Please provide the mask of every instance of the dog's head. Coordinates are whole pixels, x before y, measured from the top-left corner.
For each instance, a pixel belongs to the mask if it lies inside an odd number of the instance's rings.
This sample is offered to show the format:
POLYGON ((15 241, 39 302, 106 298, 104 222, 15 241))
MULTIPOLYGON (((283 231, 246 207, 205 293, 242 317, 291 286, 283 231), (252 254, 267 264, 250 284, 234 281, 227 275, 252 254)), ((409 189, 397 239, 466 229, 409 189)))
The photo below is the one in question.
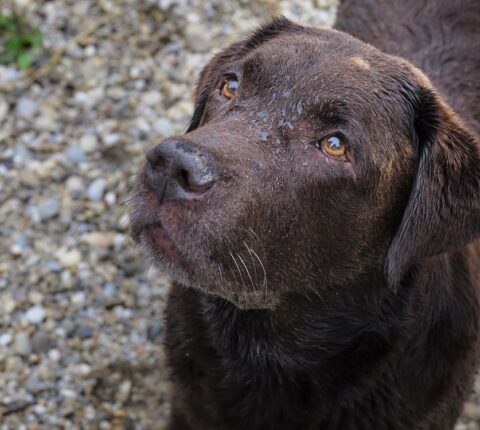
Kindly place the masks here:
POLYGON ((244 308, 263 308, 272 306, 285 294, 298 292, 337 293, 369 275, 383 273, 390 284, 398 285, 409 266, 416 261, 462 245, 480 235, 480 158, 478 144, 434 90, 426 77, 406 61, 385 54, 345 34, 336 31, 305 28, 279 18, 255 32, 252 36, 217 54, 201 73, 195 96, 195 110, 187 134, 166 139, 147 153, 147 161, 138 178, 132 212, 132 232, 156 264, 179 282, 225 298, 244 308))

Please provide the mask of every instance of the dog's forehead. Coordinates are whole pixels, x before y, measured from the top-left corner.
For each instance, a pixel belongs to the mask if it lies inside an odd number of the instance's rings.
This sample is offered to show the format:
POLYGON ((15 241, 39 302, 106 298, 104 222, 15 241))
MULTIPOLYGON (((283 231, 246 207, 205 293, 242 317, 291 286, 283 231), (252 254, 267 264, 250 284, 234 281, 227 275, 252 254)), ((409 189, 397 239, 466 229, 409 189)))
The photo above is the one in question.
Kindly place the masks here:
POLYGON ((267 101, 267 110, 289 114, 294 114, 295 118, 324 115, 360 125, 373 136, 377 133, 383 134, 393 132, 408 135, 410 130, 409 105, 405 95, 406 90, 416 79, 415 75, 400 59, 384 54, 373 47, 349 36, 332 30, 321 30, 315 33, 303 34, 290 34, 270 39, 247 54, 242 60, 243 74, 242 78, 245 82, 246 94, 253 94, 267 101), (375 117, 382 121, 371 121, 375 117))
POLYGON ((273 113, 281 117, 278 123, 281 127, 285 125, 294 135, 305 129, 311 130, 312 119, 322 118, 321 124, 337 125, 342 124, 343 130, 355 131, 356 144, 364 148, 367 142, 383 142, 369 148, 369 159, 375 158, 378 165, 391 161, 393 148, 400 146, 410 154, 410 146, 403 148, 410 137, 410 127, 411 123, 409 107, 404 91, 410 80, 416 79, 414 74, 396 57, 389 56, 364 43, 335 31, 325 31, 312 34, 295 34, 272 38, 248 53, 242 60, 242 79, 245 83, 244 102, 254 109, 248 110, 256 121, 259 114, 273 113), (258 105, 258 98, 265 100, 265 104, 258 105))
POLYGON ((269 77, 271 86, 287 86, 291 89, 333 91, 348 96, 353 89, 360 90, 367 90, 375 86, 380 90, 384 84, 391 88, 393 83, 399 83, 404 72, 403 66, 392 57, 386 55, 372 47, 341 33, 330 30, 321 30, 312 34, 289 34, 269 40, 249 53, 243 60, 244 67, 251 72, 245 77, 269 77))

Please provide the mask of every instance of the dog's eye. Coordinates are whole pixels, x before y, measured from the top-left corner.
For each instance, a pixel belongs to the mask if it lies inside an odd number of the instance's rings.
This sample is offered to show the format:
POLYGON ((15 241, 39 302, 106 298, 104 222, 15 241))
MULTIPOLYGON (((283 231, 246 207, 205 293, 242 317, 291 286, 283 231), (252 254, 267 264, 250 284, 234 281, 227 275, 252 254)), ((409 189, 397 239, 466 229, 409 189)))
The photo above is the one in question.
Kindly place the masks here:
POLYGON ((238 87, 238 81, 235 79, 227 79, 223 85, 222 90, 222 95, 226 98, 231 100, 234 96, 238 87))
POLYGON ((325 153, 330 156, 336 158, 343 158, 346 153, 346 144, 341 136, 337 134, 334 134, 323 137, 320 142, 322 148, 325 153))

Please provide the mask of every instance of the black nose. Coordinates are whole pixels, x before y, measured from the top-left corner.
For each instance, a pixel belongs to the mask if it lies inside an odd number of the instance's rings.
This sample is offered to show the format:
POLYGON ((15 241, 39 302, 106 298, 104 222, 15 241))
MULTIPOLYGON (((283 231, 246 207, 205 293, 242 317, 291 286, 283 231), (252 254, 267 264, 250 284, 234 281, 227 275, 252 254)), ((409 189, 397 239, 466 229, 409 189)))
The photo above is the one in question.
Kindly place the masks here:
POLYGON ((194 147, 188 142, 180 138, 174 138, 165 140, 148 151, 146 156, 147 160, 146 173, 147 182, 156 192, 162 202, 170 200, 174 200, 194 198, 198 198, 211 188, 216 178, 215 170, 209 157, 194 147))

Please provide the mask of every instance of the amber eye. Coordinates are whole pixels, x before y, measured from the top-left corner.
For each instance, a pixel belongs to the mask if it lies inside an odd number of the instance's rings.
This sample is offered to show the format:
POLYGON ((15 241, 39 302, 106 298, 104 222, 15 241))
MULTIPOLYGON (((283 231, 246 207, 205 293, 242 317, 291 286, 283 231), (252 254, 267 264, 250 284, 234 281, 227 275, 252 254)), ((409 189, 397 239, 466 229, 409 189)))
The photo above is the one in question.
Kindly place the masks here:
POLYGON ((346 152, 346 145, 343 139, 340 135, 335 134, 323 137, 321 140, 321 146, 324 152, 328 155, 335 158, 341 158, 345 156, 346 152))
POLYGON ((227 79, 223 85, 222 90, 222 95, 226 98, 231 100, 234 96, 238 87, 238 81, 235 79, 227 79))

